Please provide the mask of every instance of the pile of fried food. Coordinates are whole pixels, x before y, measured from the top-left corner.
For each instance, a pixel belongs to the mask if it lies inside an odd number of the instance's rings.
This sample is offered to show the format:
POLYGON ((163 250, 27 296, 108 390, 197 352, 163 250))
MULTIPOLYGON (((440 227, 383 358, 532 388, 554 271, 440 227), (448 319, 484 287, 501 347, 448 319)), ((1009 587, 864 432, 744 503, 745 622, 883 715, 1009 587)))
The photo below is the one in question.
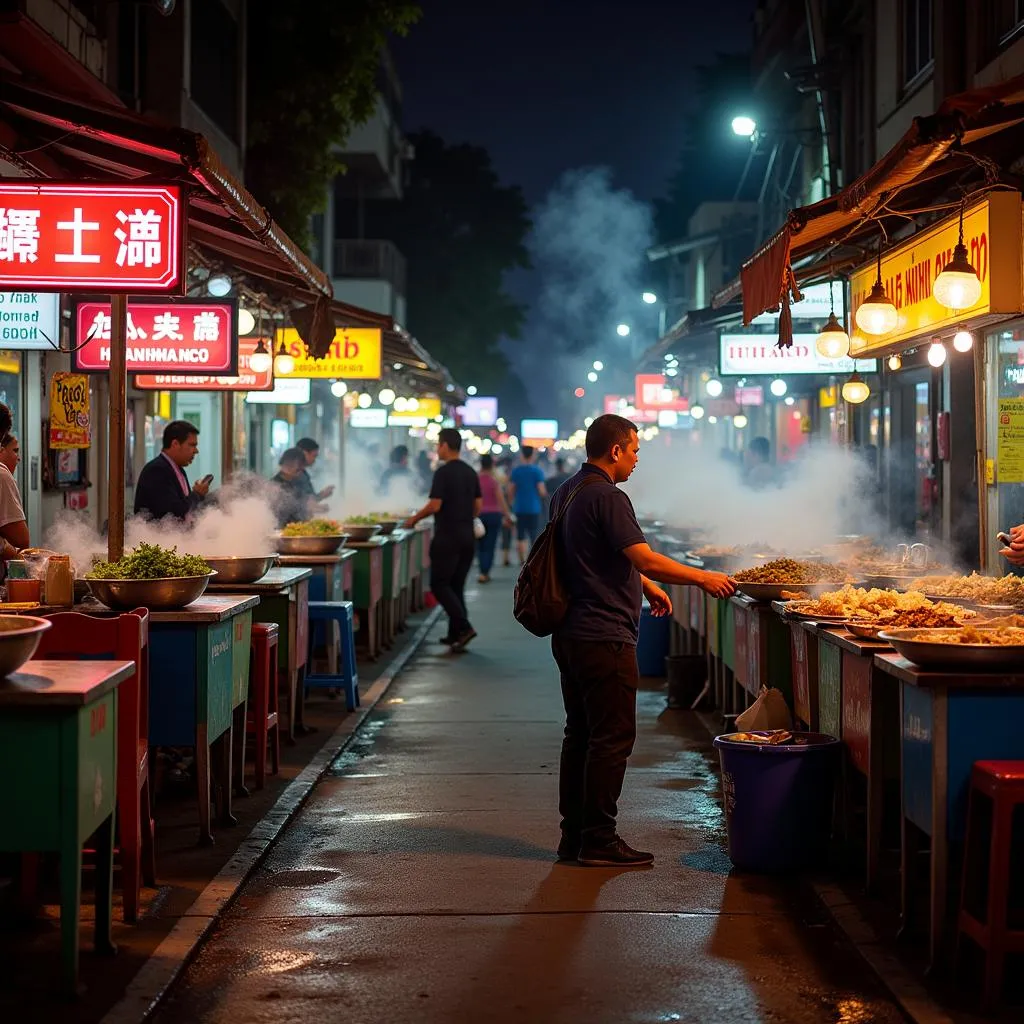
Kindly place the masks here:
POLYGON ((890 628, 933 628, 956 627, 977 616, 976 612, 944 602, 933 602, 919 593, 902 593, 892 590, 873 589, 867 590, 846 586, 840 590, 824 594, 816 600, 793 602, 788 608, 801 615, 840 619, 860 624, 890 628))
POLYGON ((930 643, 957 645, 1011 646, 1024 646, 1024 628, 1008 626, 991 628, 982 628, 969 625, 958 629, 940 630, 931 631, 925 635, 915 638, 930 643))
POLYGON ((1024 578, 1010 574, 1000 578, 984 576, 975 572, 968 576, 951 575, 947 576, 925 576, 915 580, 910 589, 914 591, 939 597, 956 598, 979 604, 1024 606, 1024 578))
POLYGON ((747 583, 788 585, 803 585, 827 582, 844 583, 848 578, 846 571, 839 567, 823 562, 808 562, 785 558, 781 558, 733 574, 735 581, 747 583))

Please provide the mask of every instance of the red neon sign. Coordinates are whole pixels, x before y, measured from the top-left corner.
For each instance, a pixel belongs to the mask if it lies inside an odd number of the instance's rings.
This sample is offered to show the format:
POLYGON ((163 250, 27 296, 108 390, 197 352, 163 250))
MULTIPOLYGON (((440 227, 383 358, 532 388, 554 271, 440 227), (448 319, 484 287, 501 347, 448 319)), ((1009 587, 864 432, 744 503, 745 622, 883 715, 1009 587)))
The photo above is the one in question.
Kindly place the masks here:
POLYGON ((180 185, 140 186, 125 184, 78 185, 0 180, 0 290, 70 291, 75 290, 181 293, 184 289, 185 271, 184 223, 186 218, 185 203, 180 185))
MULTIPOLYGON (((237 321, 235 300, 166 300, 129 301, 127 312, 127 369, 132 372, 166 373, 192 376, 235 375, 237 367, 236 353, 237 321)), ((73 360, 75 369, 84 372, 107 372, 110 363, 111 306, 106 302, 86 301, 77 304, 75 312, 75 350, 73 360)))
MULTIPOLYGON (((255 351, 259 338, 240 338, 238 348, 238 376, 188 376, 177 374, 140 374, 135 376, 135 388, 142 390, 195 391, 271 391, 274 386, 272 367, 259 373, 252 370, 250 360, 255 351)), ((266 350, 270 351, 271 339, 263 339, 266 350)))

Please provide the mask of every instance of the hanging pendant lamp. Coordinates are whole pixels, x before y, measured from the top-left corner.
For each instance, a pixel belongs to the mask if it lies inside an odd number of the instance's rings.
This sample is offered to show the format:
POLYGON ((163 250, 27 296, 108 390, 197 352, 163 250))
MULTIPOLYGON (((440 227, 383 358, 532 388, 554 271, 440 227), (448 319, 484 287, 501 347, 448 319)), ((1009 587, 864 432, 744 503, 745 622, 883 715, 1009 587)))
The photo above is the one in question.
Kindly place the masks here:
POLYGON ((958 243, 954 249, 952 259, 943 269, 934 282, 932 291, 936 300, 944 306, 953 310, 969 309, 978 303, 982 289, 982 283, 976 270, 969 261, 967 249, 963 240, 964 203, 961 203, 958 243))
POLYGON ((869 295, 859 306, 856 313, 856 321, 859 328, 867 334, 878 336, 889 333, 896 327, 898 320, 898 312, 886 293, 881 278, 881 242, 879 242, 876 281, 869 295))

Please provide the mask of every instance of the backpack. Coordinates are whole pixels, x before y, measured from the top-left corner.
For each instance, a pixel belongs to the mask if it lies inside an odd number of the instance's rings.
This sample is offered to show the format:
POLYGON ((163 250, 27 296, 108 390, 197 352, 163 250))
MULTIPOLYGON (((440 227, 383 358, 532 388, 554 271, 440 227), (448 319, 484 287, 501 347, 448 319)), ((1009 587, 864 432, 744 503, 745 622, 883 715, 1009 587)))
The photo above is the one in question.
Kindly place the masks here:
POLYGON ((550 636, 564 619, 569 609, 569 598, 559 574, 557 539, 559 526, 573 500, 591 480, 598 482, 600 477, 588 477, 575 487, 567 497, 556 517, 548 522, 534 544, 521 570, 515 587, 513 614, 517 621, 537 637, 550 636))

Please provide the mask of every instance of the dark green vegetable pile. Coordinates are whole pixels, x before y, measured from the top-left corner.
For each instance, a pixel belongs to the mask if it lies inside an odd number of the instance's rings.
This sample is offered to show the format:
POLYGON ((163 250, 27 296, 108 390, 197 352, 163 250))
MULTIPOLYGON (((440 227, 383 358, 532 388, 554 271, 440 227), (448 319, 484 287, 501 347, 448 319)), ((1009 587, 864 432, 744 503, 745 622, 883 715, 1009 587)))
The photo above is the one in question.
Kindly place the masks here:
POLYGON ((200 556, 178 554, 176 547, 168 549, 144 542, 115 562, 98 562, 84 578, 122 580, 172 578, 207 575, 212 569, 200 556))

